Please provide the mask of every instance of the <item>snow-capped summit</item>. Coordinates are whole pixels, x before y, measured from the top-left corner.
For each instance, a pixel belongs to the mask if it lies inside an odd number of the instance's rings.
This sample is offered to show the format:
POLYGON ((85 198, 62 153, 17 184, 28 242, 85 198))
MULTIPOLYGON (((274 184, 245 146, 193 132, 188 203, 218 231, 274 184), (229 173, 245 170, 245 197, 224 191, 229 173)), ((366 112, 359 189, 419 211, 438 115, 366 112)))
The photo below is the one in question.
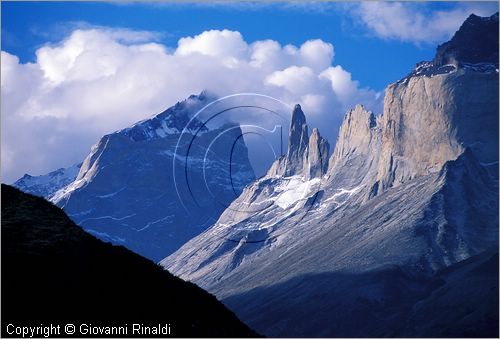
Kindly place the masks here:
POLYGON ((194 133, 206 132, 208 128, 204 126, 200 120, 196 118, 191 120, 193 114, 194 114, 208 104, 216 99, 215 95, 211 94, 206 90, 197 95, 191 95, 186 99, 180 102, 149 119, 138 122, 132 126, 121 131, 119 131, 130 137, 133 141, 138 141, 155 138, 163 138, 170 134, 178 134, 182 133, 185 127, 187 132, 194 133))
POLYGON ((255 177, 249 161, 247 148, 241 136, 242 132, 238 125, 228 123, 211 129, 207 128, 200 119, 192 118, 198 111, 214 99, 206 91, 198 95, 194 95, 153 117, 116 132, 103 136, 93 147, 81 166, 81 170, 74 181, 54 194, 51 201, 63 208, 73 220, 89 232, 104 240, 123 245, 153 260, 160 260, 213 223, 247 183, 251 182, 255 177), (230 153, 234 140, 238 140, 230 153))

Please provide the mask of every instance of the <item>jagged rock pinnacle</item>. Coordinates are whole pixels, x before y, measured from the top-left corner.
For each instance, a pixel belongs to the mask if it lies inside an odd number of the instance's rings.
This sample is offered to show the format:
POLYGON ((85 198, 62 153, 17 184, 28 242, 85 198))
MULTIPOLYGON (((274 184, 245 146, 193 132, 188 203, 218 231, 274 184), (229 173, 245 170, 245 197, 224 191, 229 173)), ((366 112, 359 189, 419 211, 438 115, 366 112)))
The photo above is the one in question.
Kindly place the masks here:
POLYGON ((303 169, 303 158, 309 142, 308 129, 305 116, 299 104, 296 104, 294 108, 290 127, 288 145, 287 160, 285 174, 287 176, 296 174, 303 169))
POLYGON ((328 167, 329 145, 328 141, 321 136, 317 128, 314 128, 311 135, 309 139, 308 151, 305 155, 304 162, 304 173, 307 179, 316 177, 320 177, 326 173, 328 167))

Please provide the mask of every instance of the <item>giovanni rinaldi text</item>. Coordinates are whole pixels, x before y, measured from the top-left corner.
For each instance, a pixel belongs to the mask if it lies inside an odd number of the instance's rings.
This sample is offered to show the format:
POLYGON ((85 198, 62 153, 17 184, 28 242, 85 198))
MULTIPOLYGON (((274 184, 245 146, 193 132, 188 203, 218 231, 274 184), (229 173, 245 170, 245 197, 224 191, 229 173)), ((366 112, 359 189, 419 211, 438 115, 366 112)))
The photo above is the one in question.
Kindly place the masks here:
POLYGON ((33 326, 21 326, 10 323, 6 327, 6 331, 9 336, 28 338, 63 336, 69 336, 73 335, 82 336, 108 336, 106 335, 115 336, 119 335, 122 336, 167 336, 171 334, 171 325, 167 323, 153 325, 140 323, 126 324, 118 326, 106 326, 83 323, 81 324, 72 324, 56 325, 50 324, 46 325, 42 324, 33 326))

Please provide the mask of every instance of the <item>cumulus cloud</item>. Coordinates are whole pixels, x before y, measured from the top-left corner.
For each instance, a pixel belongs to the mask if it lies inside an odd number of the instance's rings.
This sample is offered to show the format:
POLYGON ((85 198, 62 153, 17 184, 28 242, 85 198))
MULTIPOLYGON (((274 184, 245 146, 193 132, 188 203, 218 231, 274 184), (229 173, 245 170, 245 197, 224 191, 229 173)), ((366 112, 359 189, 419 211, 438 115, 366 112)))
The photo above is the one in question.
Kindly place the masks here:
POLYGON ((244 42, 240 33, 236 31, 222 30, 209 30, 211 31, 206 31, 194 37, 189 37, 181 38, 178 43, 178 47, 176 51, 176 55, 188 55, 198 53, 203 55, 227 58, 225 57, 241 59, 241 58, 245 58, 248 51, 248 45, 244 42))
POLYGON ((32 63, 21 63, 17 57, 2 51, 1 63, 2 119, 2 181, 11 182, 25 173, 40 174, 81 161, 95 142, 103 135, 122 128, 159 112, 178 101, 206 89, 222 96, 240 92, 254 92, 267 94, 291 104, 301 103, 313 126, 323 126, 322 131, 333 143, 340 122, 346 110, 360 101, 380 113, 381 104, 379 94, 369 89, 361 88, 348 71, 334 63, 334 45, 321 40, 309 40, 299 46, 281 45, 272 39, 248 43, 239 32, 227 30, 209 30, 195 36, 181 38, 174 49, 158 43, 154 33, 96 27, 75 30, 59 43, 41 47, 36 52, 36 60, 32 63))
POLYGON ((429 4, 423 3, 406 3, 375 1, 366 1, 355 5, 348 6, 352 14, 357 19, 377 36, 386 39, 392 39, 419 44, 425 43, 430 44, 440 43, 449 39, 471 13, 482 16, 489 16, 498 10, 498 4, 492 3, 460 3, 453 8, 449 8, 445 10, 436 10, 430 11, 428 8, 429 4))

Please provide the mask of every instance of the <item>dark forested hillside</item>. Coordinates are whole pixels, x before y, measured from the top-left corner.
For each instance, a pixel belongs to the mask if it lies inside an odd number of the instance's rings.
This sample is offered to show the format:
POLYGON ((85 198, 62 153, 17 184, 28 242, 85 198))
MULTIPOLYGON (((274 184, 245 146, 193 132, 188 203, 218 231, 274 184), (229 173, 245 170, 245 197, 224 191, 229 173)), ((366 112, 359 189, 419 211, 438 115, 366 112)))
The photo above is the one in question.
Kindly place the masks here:
POLYGON ((130 327, 133 322, 149 325, 170 324, 171 336, 257 336, 254 332, 242 323, 214 297, 195 285, 175 277, 154 263, 122 247, 103 242, 88 234, 70 220, 63 211, 41 198, 30 195, 6 185, 2 185, 2 219, 1 223, 2 261, 2 335, 7 336, 6 327, 10 322, 16 325, 53 323, 63 325, 69 322, 76 324, 85 323, 99 326, 126 325, 130 327))

